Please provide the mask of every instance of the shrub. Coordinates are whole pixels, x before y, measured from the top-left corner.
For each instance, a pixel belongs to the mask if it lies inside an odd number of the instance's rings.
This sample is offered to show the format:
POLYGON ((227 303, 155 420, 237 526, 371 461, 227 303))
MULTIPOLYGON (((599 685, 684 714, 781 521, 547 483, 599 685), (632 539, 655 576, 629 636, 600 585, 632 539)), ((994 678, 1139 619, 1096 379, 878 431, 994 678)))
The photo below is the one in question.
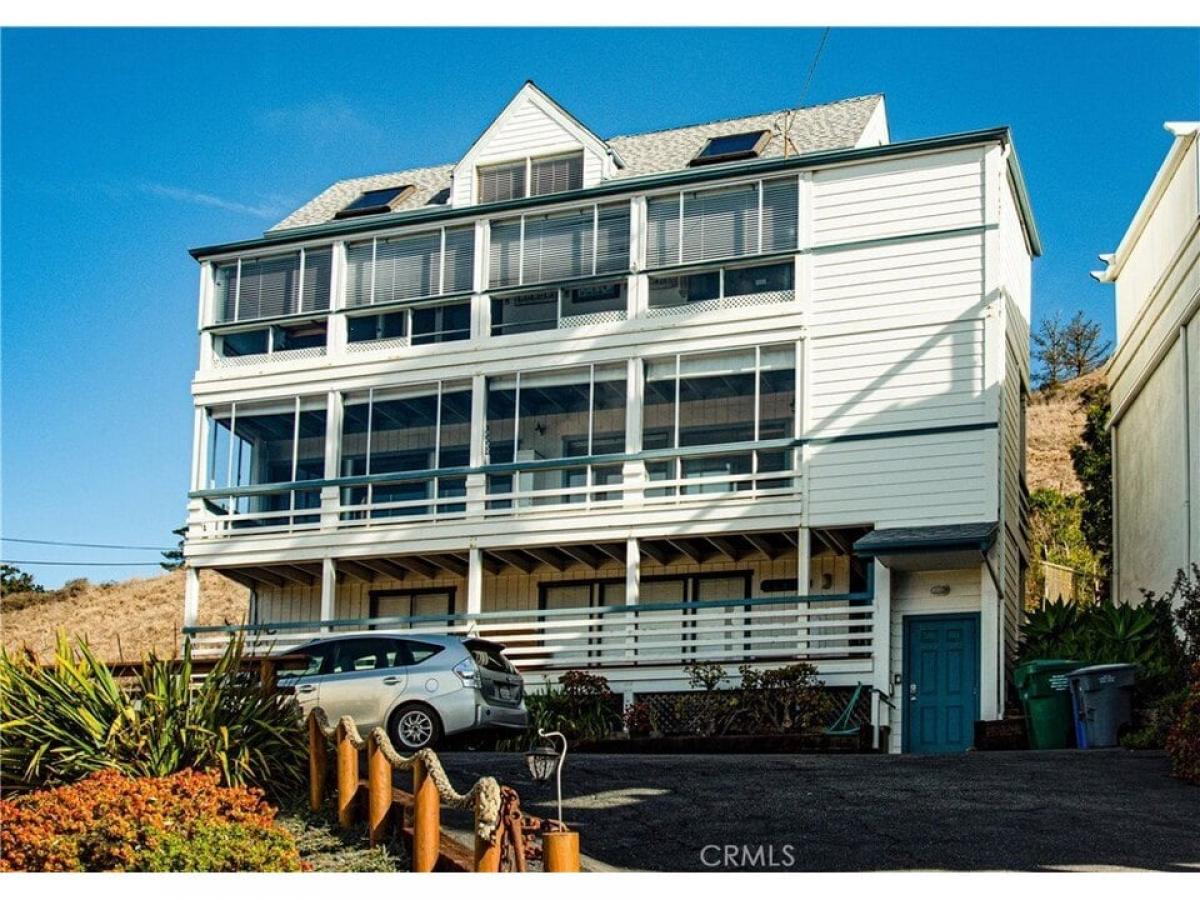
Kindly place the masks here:
POLYGON ((650 735, 655 729, 654 718, 650 704, 642 699, 632 704, 624 713, 624 724, 630 735, 637 736, 650 735))
POLYGON ((1167 738, 1166 747, 1173 775, 1189 782, 1200 785, 1200 661, 1191 668, 1191 680, 1187 696, 1180 706, 1167 738))
POLYGON ((275 812, 255 789, 221 786, 216 773, 181 772, 167 777, 132 778, 110 770, 93 775, 72 785, 34 792, 12 800, 0 800, 0 871, 299 871, 302 867, 293 837, 274 822, 275 812))
POLYGON ((674 712, 677 721, 691 721, 702 736, 728 733, 740 711, 741 692, 722 690, 721 685, 728 680, 726 670, 718 663, 689 663, 685 668, 690 686, 702 692, 678 699, 674 712))
POLYGON ((742 685, 740 701, 744 714, 742 725, 752 733, 783 733, 804 730, 828 719, 834 708, 833 700, 817 677, 815 668, 806 662, 779 668, 757 671, 746 665, 741 666, 742 685))
POLYGON ((214 668, 194 684, 189 644, 180 660, 148 658, 133 681, 122 686, 83 641, 72 647, 61 635, 53 665, 45 667, 0 652, 0 777, 6 792, 73 782, 99 770, 114 769, 127 775, 164 776, 184 769, 217 770, 226 785, 254 784, 279 797, 302 785, 306 767, 306 735, 293 700, 263 693, 258 682, 243 671, 241 642, 232 642, 214 668))
POLYGON ((529 723, 525 738, 525 744, 537 738, 538 730, 560 731, 570 740, 598 740, 607 737, 622 725, 617 696, 613 694, 605 677, 571 669, 559 677, 558 688, 548 684, 543 691, 526 694, 529 723))
POLYGON ((1038 658, 1056 658, 1075 659, 1089 663, 1130 663, 1137 666, 1137 690, 1142 705, 1149 705, 1181 685, 1182 651, 1176 633, 1169 599, 1147 594, 1143 603, 1139 606, 1098 604, 1084 607, 1066 603, 1048 603, 1044 609, 1027 612, 1018 653, 1018 663, 1038 658))

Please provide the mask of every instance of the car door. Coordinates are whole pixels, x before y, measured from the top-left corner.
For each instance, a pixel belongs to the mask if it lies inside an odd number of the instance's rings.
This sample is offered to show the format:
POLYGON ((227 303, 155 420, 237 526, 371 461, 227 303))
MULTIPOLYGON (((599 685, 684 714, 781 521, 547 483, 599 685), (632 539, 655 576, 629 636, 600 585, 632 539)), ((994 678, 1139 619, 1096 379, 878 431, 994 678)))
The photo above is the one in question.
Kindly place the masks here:
POLYGON ((330 643, 322 643, 303 647, 288 651, 277 669, 277 683, 280 688, 291 690, 300 707, 302 714, 306 717, 312 709, 320 704, 320 686, 331 663, 335 645, 330 643))
POLYGON ((364 737, 371 728, 385 725, 385 717, 395 698, 405 690, 407 679, 407 655, 400 640, 384 637, 365 637, 340 639, 328 673, 320 680, 320 703, 332 723, 342 716, 351 716, 364 737))

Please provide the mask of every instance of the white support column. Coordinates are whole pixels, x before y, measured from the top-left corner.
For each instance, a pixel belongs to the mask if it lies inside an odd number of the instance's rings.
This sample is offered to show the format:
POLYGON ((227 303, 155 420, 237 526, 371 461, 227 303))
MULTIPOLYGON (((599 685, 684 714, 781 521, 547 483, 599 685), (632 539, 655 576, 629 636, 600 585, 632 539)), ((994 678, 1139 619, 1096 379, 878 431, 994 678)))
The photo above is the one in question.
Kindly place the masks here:
MULTIPOLYGON (((875 559, 873 566, 874 588, 872 624, 872 662, 873 670, 872 687, 890 695, 892 678, 891 641, 891 598, 890 569, 875 559)), ((878 695, 873 693, 871 706, 872 724, 874 731, 872 749, 880 749, 879 729, 890 724, 889 708, 881 702, 878 695)))
MULTIPOLYGON (((324 463, 324 478, 329 479, 337 478, 340 473, 341 440, 344 412, 343 396, 340 391, 331 391, 327 393, 326 408, 326 429, 324 463)), ((338 524, 338 514, 335 508, 340 505, 340 492, 337 487, 327 486, 320 489, 322 530, 334 530, 338 524)))
POLYGON ((1002 671, 999 657, 1000 647, 999 634, 1002 622, 999 593, 986 561, 980 565, 981 593, 980 620, 980 719, 993 720, 1001 718, 1002 712, 999 706, 999 682, 1002 671))
MULTIPOLYGON (((473 469, 482 466, 487 462, 486 431, 486 376, 476 374, 472 379, 472 399, 469 444, 469 464, 473 469)), ((467 516, 478 517, 483 515, 486 490, 486 476, 480 472, 466 475, 467 516)))
POLYGON ((474 238, 472 316, 472 340, 486 339, 490 334, 491 328, 490 298, 488 294, 490 225, 489 220, 480 220, 475 223, 474 238))
MULTIPOLYGON (((636 606, 640 604, 640 550, 638 538, 630 537, 626 541, 626 557, 625 600, 626 606, 636 606)), ((635 657, 634 640, 636 629, 635 620, 631 617, 627 617, 625 627, 623 631, 625 642, 624 658, 632 661, 635 657)), ((625 704, 629 703, 628 696, 625 704)))
POLYGON ((204 407, 197 406, 194 411, 193 427, 192 468, 190 486, 190 490, 200 490, 206 487, 206 478, 208 467, 209 422, 204 407))
MULTIPOLYGON (((625 452, 631 454, 642 451, 644 375, 641 359, 627 359, 627 373, 626 378, 627 396, 625 414, 625 452)), ((624 507, 635 508, 642 505, 646 480, 646 467, 644 461, 626 461, 622 468, 622 477, 625 488, 624 495, 624 507)))
MULTIPOLYGON (((478 546, 472 545, 468 551, 467 594, 467 614, 472 616, 482 612, 483 590, 483 573, 482 552, 478 546)), ((469 623, 469 629, 474 631, 475 623, 472 619, 469 623)))
POLYGON ((183 627, 193 627, 197 624, 199 615, 199 606, 201 594, 200 574, 197 568, 188 565, 185 569, 185 586, 183 616, 183 627))
POLYGON ((344 355, 348 341, 348 322, 345 314, 346 304, 347 269, 346 245, 344 241, 337 241, 332 245, 330 312, 327 322, 327 356, 338 357, 344 355))
MULTIPOLYGON (((322 559, 322 575, 321 590, 320 619, 324 622, 335 618, 336 608, 337 576, 335 561, 329 557, 322 559)), ((329 631, 328 626, 322 626, 322 631, 329 631)))
MULTIPOLYGON (((797 533, 797 596, 806 597, 810 595, 811 545, 810 529, 801 526, 797 533)), ((797 606, 797 647, 803 647, 806 652, 809 648, 807 641, 810 634, 808 612, 812 605, 806 601, 798 601, 797 606)))

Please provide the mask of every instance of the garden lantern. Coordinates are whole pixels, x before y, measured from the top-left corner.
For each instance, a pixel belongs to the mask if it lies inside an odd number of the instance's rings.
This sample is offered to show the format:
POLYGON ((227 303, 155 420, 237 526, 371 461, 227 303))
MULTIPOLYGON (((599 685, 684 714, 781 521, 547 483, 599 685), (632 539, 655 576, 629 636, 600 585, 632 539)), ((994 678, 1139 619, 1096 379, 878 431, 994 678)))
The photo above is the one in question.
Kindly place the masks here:
POLYGON ((562 770, 567 750, 567 740, 561 732, 549 732, 539 729, 538 734, 545 742, 527 751, 525 757, 531 777, 537 782, 544 783, 556 776, 558 820, 564 827, 562 809, 562 770), (549 739, 557 737, 562 743, 561 751, 556 751, 549 739))

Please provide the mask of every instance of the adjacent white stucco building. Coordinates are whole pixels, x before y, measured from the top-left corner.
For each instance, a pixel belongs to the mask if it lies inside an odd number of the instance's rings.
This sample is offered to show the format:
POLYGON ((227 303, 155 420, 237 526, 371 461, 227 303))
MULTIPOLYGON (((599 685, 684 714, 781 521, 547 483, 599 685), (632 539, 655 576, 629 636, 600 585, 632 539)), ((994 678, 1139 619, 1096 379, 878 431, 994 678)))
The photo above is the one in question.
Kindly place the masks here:
POLYGON ((475 632, 501 641, 533 685, 574 667, 599 671, 626 700, 687 690, 686 662, 772 666, 809 660, 831 687, 870 685, 892 697, 894 712, 872 698, 870 716, 891 729, 891 750, 955 750, 970 745, 972 721, 1002 715, 1006 666, 1017 643, 1026 552, 1023 420, 1028 381, 1031 258, 1040 251, 1010 133, 1003 128, 891 144, 882 95, 604 140, 529 82, 455 163, 338 182, 259 238, 196 249, 201 285, 185 622, 198 647, 212 649, 238 629, 279 648, 331 631, 375 628, 475 632), (200 569, 215 569, 249 588, 246 625, 201 626, 200 569))
POLYGON ((1142 588, 1161 594, 1171 587, 1178 570, 1200 562, 1200 316, 1200 175, 1199 122, 1171 122, 1165 126, 1174 138, 1166 157, 1115 253, 1103 257, 1108 267, 1095 276, 1115 285, 1117 344, 1107 370, 1112 406, 1113 496, 1113 598, 1118 602, 1139 602, 1142 588))

